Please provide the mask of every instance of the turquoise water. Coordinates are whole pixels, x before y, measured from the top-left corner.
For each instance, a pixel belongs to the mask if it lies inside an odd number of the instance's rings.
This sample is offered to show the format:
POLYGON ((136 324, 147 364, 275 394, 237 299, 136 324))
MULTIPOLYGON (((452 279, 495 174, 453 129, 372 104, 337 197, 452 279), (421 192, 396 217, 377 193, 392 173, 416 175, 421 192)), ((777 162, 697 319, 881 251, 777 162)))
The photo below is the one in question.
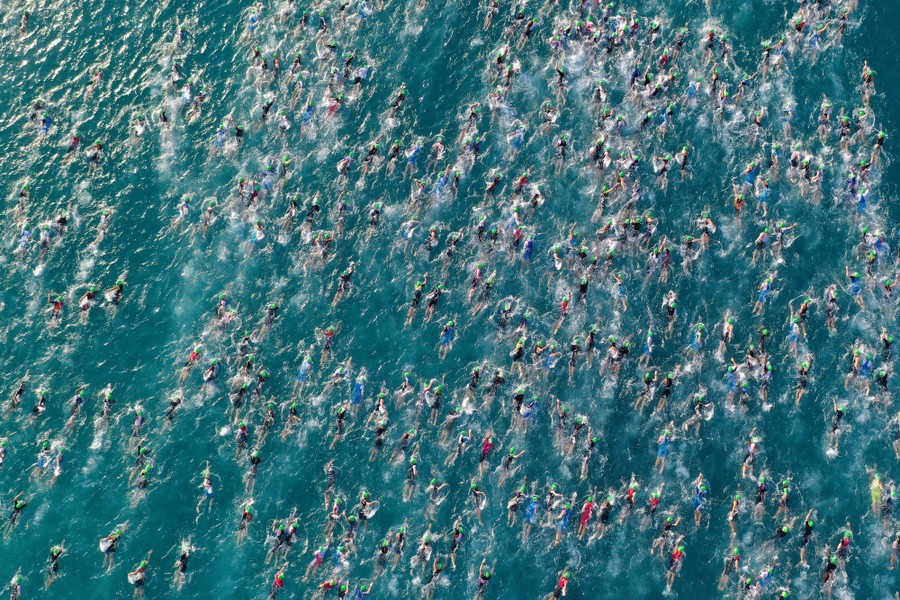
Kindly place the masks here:
POLYGON ((149 596, 264 598, 285 562, 283 597, 306 597, 331 576, 356 587, 376 580, 371 597, 418 597, 430 578, 408 564, 428 528, 444 562, 458 516, 467 535, 433 597, 475 596, 481 559, 494 571, 485 598, 536 598, 551 593, 561 571, 571 572, 568 598, 664 595, 668 560, 649 551, 665 516, 679 517, 686 556, 670 592, 685 597, 737 595, 737 577, 718 590, 723 561, 739 546, 745 576, 753 580, 778 557, 760 596, 821 597, 826 548, 835 549, 848 523, 854 539, 831 592, 839 597, 888 598, 900 587, 888 561, 897 523, 871 514, 870 469, 888 483, 894 472, 889 398, 842 379, 854 347, 874 354, 874 370, 892 368, 881 354, 880 330, 897 335, 896 302, 883 298, 881 281, 896 274, 896 176, 891 167, 894 97, 899 92, 888 3, 818 3, 798 36, 783 2, 641 3, 645 29, 610 55, 573 31, 561 51, 547 43, 566 22, 602 19, 602 8, 526 4, 536 30, 526 45, 506 3, 486 31, 484 2, 336 4, 163 3, 97 2, 7 6, 2 25, 0 142, 7 193, 0 287, 5 460, 0 472, 0 504, 9 512, 19 491, 29 503, 0 545, 0 581, 20 573, 23 597, 128 596, 127 574, 152 551, 144 592, 149 596), (711 76, 701 37, 710 28, 727 35, 734 59, 717 67, 733 95, 743 73, 758 72, 763 41, 788 37, 782 67, 751 79, 740 103, 717 114, 711 101, 687 98, 688 82, 711 76), (324 566, 304 582, 305 567, 326 536, 325 465, 335 461, 335 492, 351 510, 365 489, 382 507, 356 536, 357 553, 343 566, 332 559, 345 525, 337 526, 324 566), (601 173, 588 162, 601 108, 591 98, 597 80, 607 80, 605 103, 630 123, 606 134, 614 156, 629 150, 645 158, 597 218, 601 188, 616 182, 613 166, 601 173), (521 484, 544 499, 551 484, 575 501, 571 523, 557 546, 553 527, 536 527, 523 545, 520 520, 507 527, 506 504, 521 484), (606 222, 648 215, 657 220, 651 247, 669 238, 674 260, 668 281, 644 280, 648 248, 630 242, 617 246, 612 268, 603 265, 616 236, 592 234, 606 222), (775 370, 764 411, 753 372, 747 409, 727 410, 725 375, 731 356, 741 363, 762 326, 772 331, 765 345, 775 370), (250 354, 271 376, 238 416, 249 425, 248 448, 237 452, 229 394, 240 388, 239 342, 250 331, 250 354), (689 29, 670 89, 639 104, 628 95, 635 63, 659 73, 658 58, 685 22, 689 29), (741 218, 735 216, 732 186, 753 159, 766 166, 773 142, 784 148, 765 219, 751 191, 741 218), (579 477, 585 433, 570 457, 554 444, 556 399, 587 419, 599 441, 584 482, 579 477), (680 369, 667 406, 654 414, 660 389, 640 415, 632 407, 642 385, 638 357, 649 328, 658 331, 650 372, 680 369), (444 382, 440 422, 459 405, 464 414, 444 444, 426 409, 397 393, 407 371, 418 393, 432 378, 444 382), (564 352, 555 367, 510 371, 516 324, 529 313, 528 364, 536 343, 555 343, 564 352), (575 536, 581 504, 608 491, 616 498, 606 536, 590 543, 575 536), (583 271, 573 246, 559 272, 552 267, 551 248, 567 248, 572 223, 598 260, 584 303, 576 301, 583 271), (872 192, 861 216, 843 178, 869 156, 880 129, 890 136, 865 185, 872 192), (862 61, 877 72, 863 132, 841 150, 836 121, 863 108, 862 61), (823 169, 821 202, 791 179, 788 150, 795 144, 823 169), (772 482, 761 520, 751 514, 757 482, 740 474, 744 451, 754 428, 762 443, 753 471, 772 482), (753 239, 780 220, 799 223, 779 261, 771 250, 752 262, 753 239), (409 538, 400 565, 377 576, 376 548, 406 521, 409 538), (413 285, 428 272, 425 295, 441 282, 447 290, 429 323, 423 305, 405 326, 413 285), (688 145, 692 177, 683 180, 674 166, 663 190, 649 162, 688 145), (707 209, 717 228, 707 248, 684 270, 684 237, 700 235, 695 221, 707 209), (786 540, 771 542, 775 528, 816 509, 806 568, 799 562, 800 520, 786 540), (300 528, 287 556, 267 561, 273 525, 294 515, 300 528), (349 400, 361 375, 367 380, 359 412, 348 417, 345 437, 330 450, 337 408, 349 400), (391 173, 384 158, 394 139, 423 146, 417 171, 406 175, 404 158, 391 173), (566 348, 596 325, 599 346, 589 369, 582 355, 570 380, 566 348), (510 427, 512 398, 517 386, 540 401, 527 431, 510 427), (383 390, 390 416, 382 452, 370 463, 375 427, 365 421, 383 390), (790 313, 807 293, 815 301, 795 355, 788 341, 790 313), (126 283, 118 307, 101 298, 82 319, 78 301, 90 288, 109 289, 119 278, 126 283), (519 203, 524 237, 535 240, 530 268, 511 246, 512 207, 519 203), (610 335, 635 347, 616 376, 601 367, 610 335), (716 406, 700 433, 682 428, 698 391, 716 406), (496 282, 482 310, 466 297, 476 264, 496 282), (501 107, 488 94, 506 83, 493 61, 505 44, 514 73, 501 107), (44 441, 65 456, 59 476, 33 468, 44 441), (693 482, 702 471, 710 491, 700 527, 692 521, 693 482), (97 541, 127 522, 113 566, 107 571, 97 541), (881 235, 874 276, 867 273, 860 228, 881 235), (153 467, 144 490, 131 478, 141 438, 153 467), (424 489, 432 477, 448 484, 446 499, 429 516, 424 489), (671 421, 675 426, 665 471, 654 470, 658 438, 671 421), (840 287, 836 330, 826 328, 824 292, 831 283, 840 287), (829 453, 833 401, 846 406, 839 451, 829 453), (414 444, 420 477, 409 503, 401 492, 414 444), (797 408, 794 399, 797 367, 811 359, 809 390, 797 408), (678 294, 678 316, 668 337, 661 302, 670 289, 678 294), (471 448, 453 465, 445 464, 460 430, 472 430, 471 448), (861 273, 864 312, 850 300, 845 267, 861 273), (816 133, 824 93, 834 109, 826 145, 816 133), (176 580, 173 565, 186 539, 194 547, 184 581, 176 580), (41 249, 38 232, 64 213, 66 230, 41 249), (717 352, 719 328, 729 314, 735 321, 735 337, 721 357, 717 352), (791 480, 790 518, 776 517, 779 481, 791 480), (759 284, 778 271, 762 316, 752 314, 759 284), (511 447, 525 451, 513 476, 501 480, 500 463, 511 447), (213 504, 197 513, 207 461, 216 495, 213 504), (733 540, 726 517, 739 489, 746 501, 733 540), (64 545, 58 576, 46 589, 49 548, 64 545), (491 431, 498 446, 479 476, 478 447, 491 431), (479 522, 467 490, 474 480, 489 499, 479 522), (634 515, 619 524, 631 479, 640 484, 634 515), (446 321, 456 321, 454 345, 442 359, 439 338, 446 321), (251 449, 263 459, 252 493, 245 482, 251 449), (404 430, 417 431, 407 455, 388 460, 404 430), (508 373, 492 402, 484 403, 492 372, 499 367, 508 373), (240 514, 252 497, 255 518, 238 546, 240 514), (436 135, 443 134, 447 153, 435 167, 427 159, 436 135), (359 162, 378 139, 381 156, 363 178, 359 162), (472 400, 465 400, 471 370, 483 363, 485 372, 472 400), (241 176, 262 189, 252 207, 238 189, 241 176), (302 53, 302 87, 285 79, 296 53, 302 53), (436 191, 439 170, 460 172, 459 184, 436 191), (652 522, 642 512, 653 490, 661 490, 660 507, 652 522), (350 287, 337 303, 338 276, 355 261, 350 287), (216 131, 229 115, 245 129, 240 143, 229 125, 219 142, 216 131), (615 274, 623 274, 629 309, 616 306, 615 274), (236 315, 225 325, 215 314, 222 293, 236 315), (688 348, 700 322, 710 334, 699 353, 688 348), (323 362, 321 332, 336 326, 333 350, 323 362), (221 367, 214 385, 204 385, 201 373, 215 358, 221 367), (543 103, 559 108, 553 127, 542 132, 543 103), (463 232, 453 260, 444 261, 449 233, 463 232), (314 365, 306 386, 295 381, 305 355, 314 365), (300 212, 287 229, 282 218, 296 193, 300 212), (267 402, 275 404, 272 432, 261 438, 267 402), (568 134, 566 164, 557 166, 555 143, 568 134), (73 395, 83 385, 84 406, 69 424, 73 395), (514 154, 506 135, 525 128, 522 150, 514 154), (100 417, 107 385, 115 400, 107 423, 100 417), (281 438, 294 401, 302 422, 281 438), (837 40, 839 9, 851 6, 845 35, 837 40), (676 103, 664 137, 657 125, 668 103, 676 103), (182 366, 195 347, 203 354, 182 381, 182 366), (504 175, 495 195, 483 192, 495 169, 504 175), (473 165, 463 145, 485 135, 473 165), (818 50, 811 45, 811 29, 828 21, 818 50), (335 236, 324 259, 311 239, 335 236), (355 161, 341 178, 335 165, 353 150, 355 161), (523 194, 515 194, 515 179, 527 170, 531 181, 523 194), (563 103, 553 65, 568 71, 563 103), (317 196, 322 210, 307 227, 303 218, 317 196), (555 330, 564 296, 572 298, 570 314, 555 330), (176 395, 185 398, 170 423, 165 410, 176 395), (33 417, 39 389, 47 392, 46 411, 33 417), (65 304, 57 321, 47 298, 59 295, 65 304), (407 99, 395 112, 389 108, 403 82, 407 99), (131 435, 137 410, 146 414, 139 438, 131 435), (544 199, 534 210, 526 204, 539 183, 544 199), (662 39, 652 43, 646 24, 660 22, 662 39), (379 226, 369 233, 370 210, 382 206, 379 226), (414 178, 427 180, 425 196, 415 201, 414 178), (281 304, 275 322, 264 324, 269 303, 281 304), (26 376, 26 391, 16 408, 10 398, 26 376), (258 45, 270 68, 264 75, 252 51, 258 45), (430 251, 424 242, 432 225, 440 242, 430 251), (341 363, 348 370, 342 382, 327 384, 341 363), (326 107, 339 93, 345 102, 332 116, 326 107), (651 128, 638 127, 647 109, 656 112, 651 128), (511 305, 510 324, 502 330, 499 310, 511 305), (751 116, 766 109, 755 140, 751 116), (281 56, 281 73, 272 81, 272 55, 281 56), (357 86, 351 78, 366 65, 370 76, 357 86), (307 99, 316 103, 311 119, 302 123, 307 99), (98 161, 90 160, 94 141, 104 141, 98 161), (343 77, 348 52, 355 52, 348 80, 343 77), (469 128, 469 105, 482 104, 469 128), (74 131, 83 141, 67 154, 74 131), (635 180, 643 194, 629 204, 635 180), (291 128, 278 130, 282 109, 291 128), (177 219, 185 195, 192 207, 177 219), (339 229, 340 194, 347 206, 339 229), (41 133, 44 110, 53 124, 41 133), (791 105, 790 131, 782 109, 791 105))

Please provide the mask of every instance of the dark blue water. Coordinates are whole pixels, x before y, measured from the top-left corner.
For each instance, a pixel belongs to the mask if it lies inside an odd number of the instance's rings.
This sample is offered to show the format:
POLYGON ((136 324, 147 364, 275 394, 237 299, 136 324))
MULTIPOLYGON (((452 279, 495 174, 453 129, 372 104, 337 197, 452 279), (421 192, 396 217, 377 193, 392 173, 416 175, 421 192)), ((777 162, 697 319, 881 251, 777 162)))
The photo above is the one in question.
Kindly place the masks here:
POLYGON ((519 13, 504 3, 485 29, 488 2, 346 4, 142 3, 10 5, 2 20, 2 172, 7 190, 0 283, 3 397, 0 505, 12 515, 17 494, 27 503, 0 545, 0 579, 19 577, 23 598, 132 594, 127 575, 149 556, 143 589, 148 596, 265 598, 282 571, 281 597, 310 597, 328 579, 387 598, 476 596, 482 559, 492 574, 484 598, 539 598, 551 593, 565 571, 571 598, 701 596, 890 598, 899 587, 889 562, 898 526, 887 510, 893 475, 893 371, 880 337, 897 335, 897 303, 883 288, 897 276, 897 177, 892 168, 893 98, 899 92, 888 3, 690 2, 611 6, 526 2, 519 13), (352 516, 364 491, 380 508, 362 528, 343 519, 331 529, 325 500, 328 463, 337 471, 330 497, 352 516), (600 540, 595 511, 581 540, 576 533, 588 497, 612 499, 608 529, 600 540), (446 571, 436 578, 413 558, 426 534, 446 571), (540 497, 539 521, 523 543, 522 519, 532 493, 540 497), (124 531, 110 569, 97 543, 119 526, 124 531), (727 368, 733 358, 748 392, 729 401, 727 368), (791 318, 806 297, 811 300, 805 332, 791 338, 791 318), (647 264, 652 250, 672 252, 667 281, 647 264), (699 527, 694 522, 695 481, 701 472, 708 489, 699 527), (294 524, 296 535, 270 558, 279 524, 294 524), (635 410, 645 373, 659 375, 645 408, 635 410), (536 408, 526 423, 513 411, 518 388, 536 408), (681 535, 684 558, 668 592, 666 574, 681 535), (522 486, 527 490, 513 525, 508 525, 507 503, 522 486), (627 358, 606 363, 611 340, 631 345, 627 358), (601 137, 612 162, 599 169, 590 150, 601 137), (716 229, 703 248, 698 221, 707 211, 716 229), (324 564, 304 579, 313 551, 328 544, 324 564), (872 363, 844 381, 854 350, 872 363), (58 576, 48 580, 50 547, 62 545, 58 576), (805 395, 795 402, 799 367, 811 364, 805 395), (658 439, 670 431, 664 471, 657 468, 658 439), (445 292, 426 321, 427 297, 440 282, 445 292), (751 439, 759 439, 752 472, 741 469, 751 439), (431 510, 426 489, 432 477, 445 486, 431 510), (416 281, 424 281, 421 305, 407 324, 416 281), (836 285, 836 322, 827 326, 827 294, 836 285), (708 403, 699 432, 692 407, 698 394, 708 403), (215 496, 197 509, 207 468, 215 496), (474 482, 488 499, 478 518, 470 489, 474 482), (667 517, 682 520, 652 554, 667 517), (241 512, 251 503, 255 518, 240 541, 241 512), (742 495, 733 535, 727 519, 735 494, 742 495), (655 331, 652 358, 640 362, 647 331, 655 331), (444 392, 433 423, 430 392, 440 383, 444 392), (737 547, 740 573, 719 577, 737 547), (678 299, 670 329, 663 302, 670 292, 678 299), (463 431, 470 432, 467 451, 449 465, 463 431), (801 564, 804 516, 815 523, 801 564), (404 491, 412 458, 419 473, 408 499, 404 491), (401 526, 408 536, 397 567, 392 565, 401 526), (760 311, 753 308, 767 276, 773 285, 760 311), (340 408, 346 409, 343 436, 331 447, 340 408), (732 318, 734 337, 719 351, 723 324, 732 318), (192 549, 184 576, 173 566, 184 548, 192 549), (520 338, 525 348, 521 371, 510 356, 520 338), (456 519, 464 534, 449 568, 456 519), (489 435, 496 446, 479 467, 480 448, 489 435), (379 421, 387 421, 380 451, 372 458, 379 421), (872 507, 873 474, 878 473, 883 498, 872 507), (768 227, 771 238, 754 258, 755 239, 768 227), (569 374, 569 348, 574 337, 582 347, 569 374), (766 498, 755 508, 760 475, 769 483, 766 498), (560 495, 547 519, 545 502, 553 485, 560 495), (637 30, 613 40, 617 19, 637 30), (461 416, 442 440, 443 422, 458 409, 461 416), (452 345, 441 346, 442 329, 454 321, 452 345), (782 221, 788 229, 779 254, 774 232, 782 221), (760 198, 764 177, 771 179, 765 216, 760 198), (305 384, 297 380, 305 356, 313 366, 305 384), (382 392, 388 414, 369 419, 382 392), (831 436, 836 406, 845 408, 837 436, 831 436), (778 512, 783 480, 788 482, 787 512, 778 512), (597 438, 582 479, 582 462, 591 436, 597 438), (573 512, 555 545, 566 501, 573 512), (853 532, 847 554, 836 552, 846 530, 853 532), (640 218, 641 235, 625 234, 625 224, 640 218), (763 50, 784 38, 763 70, 763 50), (888 139, 872 164, 873 148, 882 130, 888 139), (239 421, 249 428, 245 444, 235 443, 239 421), (335 327, 334 344, 323 354, 326 328, 335 327), (676 374, 664 407, 662 379, 676 374), (685 178, 674 155, 688 148, 685 178), (817 128, 826 102, 831 115, 821 135, 817 128), (511 475, 502 466, 513 447, 517 454, 511 475), (865 60, 875 72, 872 85, 861 78, 865 60), (672 166, 665 179, 656 172, 667 154, 672 166), (596 350, 585 356, 590 328, 595 328, 596 350), (386 565, 378 560, 381 541, 390 541, 386 565), (851 124, 845 145, 841 142, 841 116, 851 124), (483 374, 473 392, 466 387, 478 367, 483 374), (633 509, 627 508, 630 483, 638 485, 633 509), (823 585, 830 554, 838 569, 823 585), (439 135, 446 150, 429 160, 439 135), (505 381, 488 392, 497 368, 505 381), (98 290, 87 312, 79 300, 98 290), (343 293, 339 275, 354 267, 343 293), (219 375, 203 383, 214 359, 219 375), (414 169, 405 157, 421 146, 414 169), (264 435, 268 404, 275 421, 264 435), (254 451, 262 460, 250 478, 254 451), (603 79, 605 100, 593 94, 603 79))

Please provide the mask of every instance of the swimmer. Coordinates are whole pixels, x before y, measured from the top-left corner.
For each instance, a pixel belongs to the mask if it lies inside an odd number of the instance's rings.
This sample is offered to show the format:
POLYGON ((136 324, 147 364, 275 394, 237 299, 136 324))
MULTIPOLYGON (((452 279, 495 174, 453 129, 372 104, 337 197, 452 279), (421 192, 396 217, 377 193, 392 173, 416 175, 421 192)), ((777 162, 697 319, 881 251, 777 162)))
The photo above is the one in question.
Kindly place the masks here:
POLYGON ((752 313, 757 316, 761 315, 764 309, 765 304, 772 290, 774 280, 777 278, 777 270, 772 275, 768 276, 759 287, 759 293, 752 313))
POLYGON ((24 491, 17 494, 12 501, 12 511, 9 517, 4 531, 5 537, 9 536, 18 523, 22 510, 29 504, 29 500, 22 498, 25 494, 24 491))
POLYGON ((474 512, 479 523, 479 525, 483 525, 481 515, 482 509, 487 503, 487 497, 486 493, 479 489, 477 484, 473 483, 470 486, 470 490, 473 507, 474 512))
POLYGON ((10 600, 20 600, 22 593, 22 587, 21 566, 15 574, 11 580, 9 585, 10 591, 10 600))
POLYGON ((829 433, 829 451, 835 454, 838 452, 838 448, 842 431, 841 422, 847 408, 843 406, 839 406, 836 400, 832 398, 834 410, 831 422, 831 429, 829 433))
POLYGON ((144 598, 144 592, 143 588, 146 576, 146 571, 149 566, 149 561, 152 556, 152 549, 146 559, 141 561, 134 570, 128 573, 128 580, 134 587, 134 598, 144 598))
POLYGON ((548 600, 552 599, 555 600, 566 596, 568 592, 568 588, 572 575, 568 570, 564 570, 558 577, 555 587, 553 592, 547 596, 548 600))
POLYGON ((659 473, 662 474, 665 468, 666 459, 669 452, 669 446, 672 440, 676 439, 672 434, 674 427, 674 422, 670 422, 667 427, 659 437, 657 441, 658 448, 657 451, 657 457, 653 468, 659 468, 659 473))
POLYGON ((175 571, 173 577, 173 583, 176 589, 177 590, 181 590, 185 581, 185 575, 187 572, 189 559, 194 548, 191 544, 191 539, 190 537, 186 540, 182 541, 180 548, 180 554, 174 565, 175 571))
POLYGON ((111 572, 114 559, 114 555, 118 548, 119 541, 127 526, 127 522, 124 524, 116 527, 110 534, 110 535, 100 540, 100 549, 104 554, 104 559, 103 563, 104 567, 107 567, 107 572, 111 572))
POLYGON ((196 509, 197 513, 200 513, 203 506, 206 502, 208 508, 208 512, 211 512, 214 498, 214 491, 211 479, 213 475, 209 469, 209 461, 207 461, 205 469, 201 472, 202 480, 200 487, 203 491, 203 495, 197 505, 196 509))
POLYGON ((455 320, 449 320, 443 328, 440 335, 439 350, 439 358, 444 359, 451 348, 453 343, 455 331, 455 320))
POLYGON ((51 547, 49 555, 48 577, 45 584, 45 588, 49 586, 57 576, 59 572, 59 560, 65 552, 65 548, 62 542, 51 547))

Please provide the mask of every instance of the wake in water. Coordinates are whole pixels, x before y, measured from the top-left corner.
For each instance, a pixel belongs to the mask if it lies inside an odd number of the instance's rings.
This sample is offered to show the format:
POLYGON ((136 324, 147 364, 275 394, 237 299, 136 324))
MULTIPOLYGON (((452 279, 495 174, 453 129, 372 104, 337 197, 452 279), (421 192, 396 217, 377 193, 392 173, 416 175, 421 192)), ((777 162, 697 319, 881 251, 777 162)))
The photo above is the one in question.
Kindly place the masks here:
MULTIPOLYGON (((139 51, 126 60, 96 41, 76 51, 80 74, 46 75, 46 88, 8 120, 7 198, 1 332, 9 350, 0 461, 10 515, 4 529, 12 598, 29 597, 38 578, 54 589, 110 585, 120 543, 132 568, 123 577, 135 592, 202 594, 287 593, 309 597, 591 597, 725 594, 731 597, 888 597, 900 541, 894 516, 891 450, 900 458, 900 419, 892 415, 892 373, 898 270, 885 169, 888 162, 874 69, 843 43, 864 21, 855 1, 801 2, 783 23, 766 4, 743 23, 711 0, 702 16, 679 6, 566 3, 401 3, 360 1, 299 7, 293 2, 214 7, 190 16, 141 5, 65 29, 50 15, 25 13, 7 30, 6 48, 51 49, 80 30, 139 51), (32 550, 12 551, 27 539, 51 554, 45 566, 32 550), (166 578, 153 554, 178 557, 166 578)), ((11 90, 42 78, 43 60, 9 76, 11 90)))

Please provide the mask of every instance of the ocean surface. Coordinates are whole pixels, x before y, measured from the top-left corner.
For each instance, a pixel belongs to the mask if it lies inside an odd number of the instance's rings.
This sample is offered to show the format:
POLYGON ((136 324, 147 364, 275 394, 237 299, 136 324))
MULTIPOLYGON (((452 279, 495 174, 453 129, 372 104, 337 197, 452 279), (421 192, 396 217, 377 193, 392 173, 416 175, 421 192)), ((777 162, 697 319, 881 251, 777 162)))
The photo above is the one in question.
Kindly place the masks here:
POLYGON ((308 598, 329 578, 348 585, 348 598, 373 581, 370 598, 477 598, 481 560, 492 573, 483 598, 545 598, 568 572, 567 598, 778 597, 894 598, 900 579, 888 565, 899 525, 884 505, 897 471, 892 425, 895 373, 879 337, 900 335, 896 298, 883 293, 898 271, 898 174, 892 163, 900 86, 893 2, 729 0, 624 3, 502 2, 488 25, 488 0, 351 2, 6 1, 0 5, 0 176, 6 197, 0 231, 0 441, 0 507, 6 520, 20 491, 25 504, 0 541, 0 585, 23 598, 130 597, 129 573, 150 556, 141 591, 150 598, 265 598, 283 572, 278 598, 308 598), (328 533, 327 464, 336 470, 331 495, 353 516, 365 491, 380 507, 348 543, 345 518, 328 533), (600 516, 594 513, 584 540, 577 537, 579 515, 588 496, 614 499, 606 535, 589 541, 600 516), (677 577, 666 585, 675 539, 650 552, 669 515, 684 551, 677 577), (430 585, 432 566, 410 565, 425 534, 446 570, 430 585), (667 282, 646 265, 650 251, 665 245, 673 251, 667 282), (733 357, 749 392, 729 403, 727 368, 733 357), (522 517, 533 493, 540 497, 539 521, 523 543, 522 517), (118 527, 123 531, 110 569, 97 543, 118 527), (805 333, 791 343, 791 316, 810 297, 805 333), (538 401, 526 423, 513 411, 516 389, 538 401), (708 490, 699 527, 694 523, 695 482, 701 472, 708 490), (822 577, 847 530, 853 535, 831 582, 822 577), (635 410, 644 373, 659 374, 646 408, 635 410), (602 135, 615 163, 598 168, 590 150, 602 135), (277 525, 294 522, 297 533, 271 556, 277 525), (583 428, 565 451, 578 418, 598 440, 580 477, 589 435, 583 428), (527 490, 513 526, 507 525, 507 504, 521 486, 527 490), (711 402, 699 432, 691 418, 696 394, 711 402), (715 225, 706 249, 700 247, 698 221, 706 211, 715 225), (826 327, 826 289, 837 289, 835 327, 826 327), (815 524, 803 566, 799 552, 808 510, 815 524), (611 338, 631 352, 611 366, 605 363, 611 338), (844 381, 855 348, 872 363, 844 381), (650 240, 621 234, 626 219, 638 219, 650 240), (425 320, 427 297, 439 283, 445 288, 431 319, 425 320), (807 393, 794 402, 802 362, 810 363, 807 393), (432 478, 447 486, 431 511, 426 488, 432 478), (315 550, 329 543, 323 565, 303 578, 315 550), (415 282, 424 281, 421 305, 407 324, 415 282), (844 407, 838 447, 830 437, 836 405, 844 407), (413 457, 419 474, 408 502, 403 489, 413 457), (463 532, 452 570, 448 563, 457 517, 463 532), (751 438, 759 443, 750 475, 741 471, 751 438), (771 178, 765 217, 755 179, 771 178), (400 527, 408 537, 398 566, 391 566, 400 527), (742 495, 734 537, 727 518, 736 494, 742 495), (52 546, 63 546, 56 577, 48 579, 52 546), (372 461, 377 421, 386 420, 383 446, 372 461), (649 365, 638 364, 649 330, 655 333, 649 365), (663 377, 671 371, 676 383, 659 411, 663 377), (467 451, 449 465, 462 431, 470 431, 467 451), (719 353, 722 324, 733 318, 734 336, 719 353), (737 547, 741 573, 719 577, 737 547), (767 277, 773 282, 760 315, 753 308, 767 277), (754 241, 768 226, 773 236, 754 260, 754 241), (487 496, 480 517, 473 508, 472 483, 487 496), (678 301, 670 332, 664 305, 671 291, 678 301), (754 510, 760 474, 770 483, 765 501, 754 510), (525 451, 508 476, 501 463, 511 451, 525 451), (565 501, 572 503, 572 516, 554 545, 565 501), (777 514, 783 480, 789 481, 788 513, 777 514), (778 256, 773 228, 792 223, 778 256), (340 407, 347 409, 342 437, 331 447, 340 407), (433 424, 429 403, 439 383, 444 393, 433 424), (552 484, 561 496, 548 519, 544 506, 552 484), (665 470, 655 465, 665 431, 669 431, 665 470), (442 422, 459 407, 461 415, 444 441, 442 422), (252 503, 254 518, 239 542, 242 513, 252 503), (584 352, 592 325, 597 344, 589 367, 584 352), (570 343, 578 337, 582 348, 569 375, 570 343), (518 371, 510 355, 521 338, 525 356, 518 371), (184 547, 191 551, 183 577, 174 566, 184 547), (388 415, 369 419, 382 392, 388 415), (377 548, 390 538, 389 559, 380 567, 377 548), (851 125, 845 148, 838 131, 844 114, 851 125), (822 137, 817 130, 825 102, 831 115, 822 137), (886 490, 872 507, 874 473, 886 490), (412 429, 411 444, 392 459, 403 434, 412 429), (781 41, 764 72, 762 50, 781 41), (673 156, 688 147, 686 177, 673 156), (627 509, 628 484, 638 484, 635 507, 627 509), (453 343, 441 344, 442 330, 453 320, 453 343), (444 154, 431 161, 436 136, 443 136, 444 154), (665 178, 655 171, 668 154, 673 165, 665 178), (888 135, 882 150, 870 161, 880 130, 888 135), (496 445, 478 469, 485 437, 496 445), (646 510, 652 491, 661 495, 654 515, 646 510), (203 503, 207 469, 215 498, 203 503), (466 387, 479 366, 483 375, 472 393, 466 387), (245 444, 236 442, 240 421, 249 429, 245 444), (875 73, 871 85, 862 78, 864 60, 875 73), (764 364, 773 366, 764 403, 764 364), (736 193, 747 199, 740 216, 733 205, 736 193), (498 367, 505 381, 487 394, 498 367), (268 403, 275 421, 264 435, 268 403), (603 186, 614 188, 600 211, 603 186), (250 477, 252 452, 262 460, 250 477))

